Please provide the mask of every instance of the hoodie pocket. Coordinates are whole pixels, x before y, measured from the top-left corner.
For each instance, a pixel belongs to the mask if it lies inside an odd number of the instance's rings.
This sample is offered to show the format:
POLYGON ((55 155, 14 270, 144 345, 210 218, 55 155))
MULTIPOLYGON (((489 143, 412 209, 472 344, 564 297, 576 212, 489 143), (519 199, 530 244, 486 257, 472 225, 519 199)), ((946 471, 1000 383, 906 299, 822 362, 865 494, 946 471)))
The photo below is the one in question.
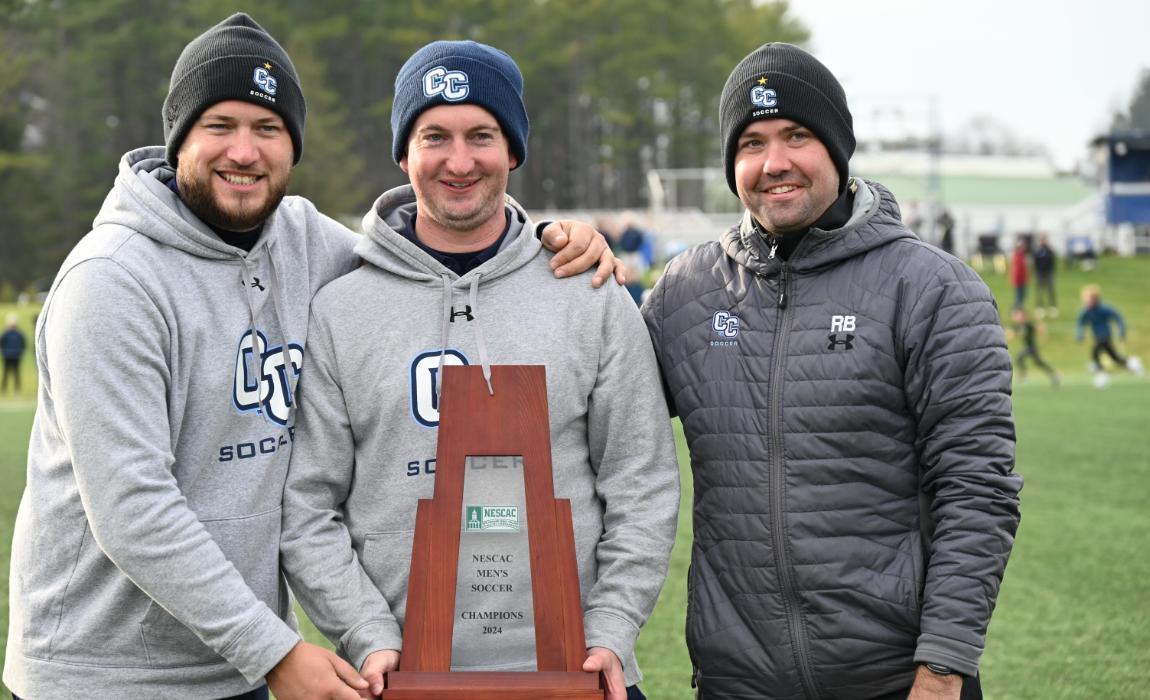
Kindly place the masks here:
POLYGON ((411 560, 414 530, 367 534, 364 539, 362 561, 365 571, 376 586, 383 594, 396 618, 402 623, 406 605, 406 594, 411 560))
MULTIPOLYGON (((280 508, 250 517, 202 522, 205 528, 243 578, 249 590, 281 618, 286 615, 288 598, 279 568, 278 546, 281 522, 280 508)), ((224 660, 189 628, 172 616, 155 601, 151 601, 139 626, 149 665, 153 667, 170 667, 219 663, 224 660)), ((210 627, 217 628, 243 624, 246 620, 217 619, 219 608, 215 601, 204 601, 203 609, 197 611, 196 617, 210 627)))

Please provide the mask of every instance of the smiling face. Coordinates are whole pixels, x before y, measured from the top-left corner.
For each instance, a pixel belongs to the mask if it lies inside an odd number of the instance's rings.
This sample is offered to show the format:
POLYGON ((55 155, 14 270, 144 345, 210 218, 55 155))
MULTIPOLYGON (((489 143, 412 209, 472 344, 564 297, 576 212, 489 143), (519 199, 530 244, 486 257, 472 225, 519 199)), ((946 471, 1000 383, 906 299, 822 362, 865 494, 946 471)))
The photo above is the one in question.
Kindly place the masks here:
POLYGON ((827 210, 838 196, 839 174, 824 144, 806 127, 786 119, 771 119, 752 122, 743 131, 736 144, 735 163, 735 181, 739 198, 765 230, 779 235, 805 230, 827 210))
POLYGON ((219 229, 236 232, 250 231, 261 225, 279 204, 287 190, 294 153, 292 141, 281 117, 267 108, 241 101, 232 100, 214 104, 203 112, 189 131, 178 153, 177 180, 181 200, 204 222, 219 229))
POLYGON ((504 204, 509 171, 518 163, 510 154, 508 143, 495 117, 477 104, 438 105, 422 113, 412 128, 405 155, 400 161, 401 168, 408 174, 417 199, 416 233, 422 242, 442 252, 459 252, 479 250, 496 241, 505 227, 504 204))

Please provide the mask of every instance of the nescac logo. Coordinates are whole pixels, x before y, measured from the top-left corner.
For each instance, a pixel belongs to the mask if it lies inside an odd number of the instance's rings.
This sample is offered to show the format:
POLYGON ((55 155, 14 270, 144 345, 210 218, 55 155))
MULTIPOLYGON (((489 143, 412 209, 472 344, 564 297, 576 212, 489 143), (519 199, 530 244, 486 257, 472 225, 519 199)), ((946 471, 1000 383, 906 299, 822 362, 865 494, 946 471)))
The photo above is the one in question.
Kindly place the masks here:
POLYGON ((241 338, 237 354, 233 390, 233 403, 240 412, 261 411, 268 421, 281 426, 287 425, 294 402, 294 386, 302 367, 304 351, 301 345, 290 342, 286 348, 280 347, 268 348, 265 336, 257 330, 254 341, 250 329, 241 338))
MULTIPOLYGON (((410 367, 410 383, 409 387, 412 417, 419 424, 428 427, 437 427, 439 423, 439 367, 441 351, 436 350, 422 353, 413 360, 410 367)), ((444 355, 443 360, 444 366, 469 364, 467 358, 458 350, 448 349, 444 355)))
POLYGON ((480 506, 466 505, 465 530, 470 531, 503 532, 520 532, 520 527, 519 511, 517 506, 480 506))
POLYGON ((447 100, 452 102, 464 99, 469 93, 469 80, 467 74, 461 71, 448 71, 444 66, 438 66, 426 72, 423 77, 423 91, 426 97, 441 95, 447 100))
POLYGON ((260 90, 270 95, 274 96, 277 92, 278 82, 269 72, 270 65, 264 63, 264 66, 257 67, 254 71, 252 80, 260 90))

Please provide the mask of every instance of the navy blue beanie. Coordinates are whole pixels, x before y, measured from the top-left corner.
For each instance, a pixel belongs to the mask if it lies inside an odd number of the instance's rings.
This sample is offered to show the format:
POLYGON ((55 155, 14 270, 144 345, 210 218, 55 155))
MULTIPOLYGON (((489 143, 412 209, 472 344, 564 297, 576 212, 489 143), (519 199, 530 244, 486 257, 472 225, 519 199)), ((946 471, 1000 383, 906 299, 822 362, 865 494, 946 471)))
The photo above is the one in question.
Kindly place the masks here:
POLYGON ((526 161, 529 124, 523 100, 523 77, 515 61, 503 51, 474 41, 435 41, 416 51, 405 63, 396 77, 395 94, 391 115, 393 138, 393 158, 397 165, 406 153, 407 143, 412 126, 422 112, 436 106, 448 104, 473 104, 483 107, 495 117, 509 143, 511 152, 520 167, 526 161))

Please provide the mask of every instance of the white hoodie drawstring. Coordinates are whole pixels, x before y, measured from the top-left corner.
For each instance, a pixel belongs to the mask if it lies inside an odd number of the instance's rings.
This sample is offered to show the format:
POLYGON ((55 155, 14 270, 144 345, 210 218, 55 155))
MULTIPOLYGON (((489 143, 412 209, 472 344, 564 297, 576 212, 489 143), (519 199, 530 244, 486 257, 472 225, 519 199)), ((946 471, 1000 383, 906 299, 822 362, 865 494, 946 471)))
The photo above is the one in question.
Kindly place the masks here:
MULTIPOLYGON (((285 365, 285 375, 288 379, 287 394, 284 398, 285 404, 290 409, 294 404, 294 388, 290 382, 293 364, 290 347, 287 339, 286 318, 279 292, 279 280, 270 242, 265 242, 264 245, 269 263, 269 273, 266 289, 267 294, 271 297, 273 306, 280 328, 282 358, 285 365)), ((252 269, 248 256, 239 255, 245 298, 249 312, 251 347, 253 361, 257 372, 262 369, 262 359, 258 339, 255 307, 252 298, 252 289, 255 285, 252 269)), ((264 410, 262 401, 256 400, 256 411, 270 421, 264 410)))
MULTIPOLYGON (((474 325, 475 329, 480 362, 484 378, 487 384, 489 395, 494 395, 493 387, 491 377, 492 374, 490 364, 485 344, 485 340, 483 332, 482 323, 477 321, 474 325)), ((481 275, 477 274, 472 279, 469 296, 469 303, 473 312, 478 320, 477 295, 479 283, 481 275)))
POLYGON ((279 322, 281 341, 281 351, 283 360, 286 383, 285 389, 288 394, 283 398, 289 411, 294 405, 294 387, 292 379, 294 373, 290 347, 287 334, 287 317, 283 310, 277 269, 272 249, 272 242, 269 240, 264 243, 269 264, 269 279, 267 287, 267 294, 272 298, 273 306, 279 322))
POLYGON ((435 382, 436 404, 439 405, 441 398, 442 375, 447 347, 452 298, 451 277, 447 274, 440 274, 443 282, 443 301, 441 325, 441 349, 435 382))
MULTIPOLYGON (((259 367, 259 352, 257 340, 256 316, 250 290, 254 284, 249 262, 245 256, 240 255, 242 284, 245 298, 249 312, 249 330, 252 353, 257 371, 259 367)), ((256 412, 263 416, 263 409, 262 402, 257 401, 256 412)))
MULTIPOLYGON (((443 282, 443 307, 441 323, 441 349, 435 386, 437 403, 442 400, 441 392, 443 371, 449 333, 449 327, 452 311, 452 277, 447 274, 440 274, 443 282)), ((490 395, 494 395, 491 366, 486 347, 482 324, 477 322, 473 326, 476 336, 476 340, 481 368, 490 395)), ((482 275, 477 274, 472 277, 469 293, 469 303, 471 312, 478 317, 477 298, 480 279, 482 275)))

